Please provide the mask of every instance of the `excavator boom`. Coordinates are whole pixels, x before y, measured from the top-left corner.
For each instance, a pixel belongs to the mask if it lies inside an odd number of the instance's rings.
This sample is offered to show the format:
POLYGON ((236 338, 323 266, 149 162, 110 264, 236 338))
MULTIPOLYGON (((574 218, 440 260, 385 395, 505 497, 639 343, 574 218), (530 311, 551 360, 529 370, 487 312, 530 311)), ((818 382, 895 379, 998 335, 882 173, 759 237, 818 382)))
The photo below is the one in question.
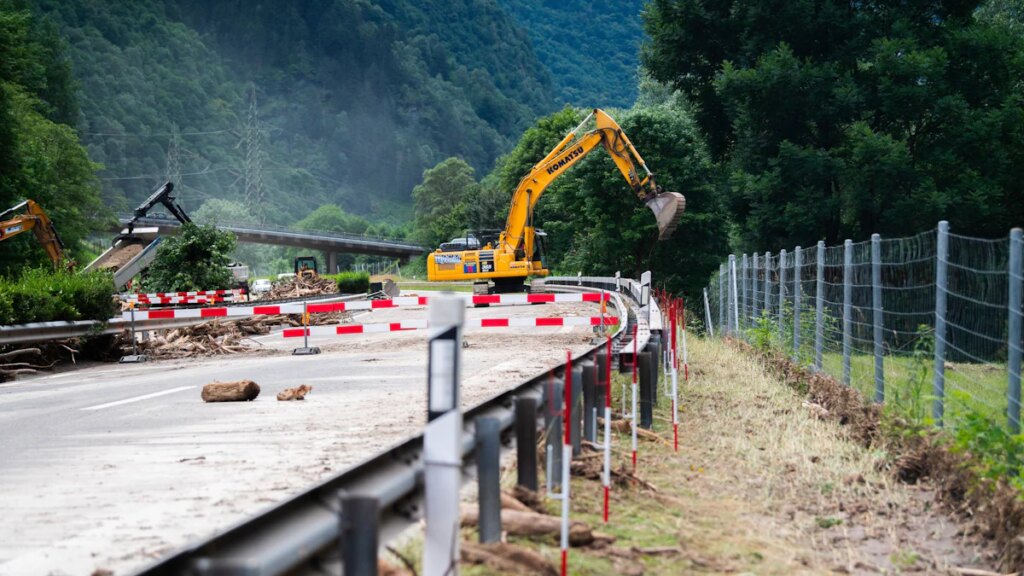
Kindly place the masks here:
POLYGON ((43 209, 35 201, 28 200, 0 213, 0 241, 7 240, 24 232, 32 231, 39 242, 49 256, 55 267, 60 265, 65 247, 63 242, 60 238, 55 227, 43 209))
MULTIPOLYGON (((434 281, 455 280, 520 279, 530 275, 545 276, 547 272, 540 258, 535 257, 535 243, 539 234, 533 224, 534 207, 548 186, 556 179, 600 145, 607 151, 632 190, 645 205, 654 212, 659 231, 659 240, 667 240, 676 228, 685 207, 685 198, 676 192, 662 192, 641 156, 616 122, 602 110, 596 109, 568 134, 522 178, 513 194, 506 226, 499 236, 496 246, 456 253, 440 249, 428 257, 428 279, 434 281), (578 133, 591 118, 595 119, 596 128, 578 137, 578 133)), ((515 282, 505 281, 511 287, 515 282)))

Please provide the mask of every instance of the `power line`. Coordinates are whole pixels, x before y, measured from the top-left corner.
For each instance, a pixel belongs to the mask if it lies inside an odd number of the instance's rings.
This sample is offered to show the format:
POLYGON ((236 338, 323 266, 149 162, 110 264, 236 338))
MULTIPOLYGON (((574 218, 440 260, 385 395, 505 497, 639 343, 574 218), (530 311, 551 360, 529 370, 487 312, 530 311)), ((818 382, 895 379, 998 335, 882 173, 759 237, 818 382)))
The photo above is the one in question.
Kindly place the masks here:
POLYGON ((126 137, 133 136, 142 138, 182 136, 191 136, 210 135, 235 132, 235 129, 220 129, 222 130, 183 132, 159 133, 134 133, 130 132, 118 133, 83 132, 82 136, 126 137))

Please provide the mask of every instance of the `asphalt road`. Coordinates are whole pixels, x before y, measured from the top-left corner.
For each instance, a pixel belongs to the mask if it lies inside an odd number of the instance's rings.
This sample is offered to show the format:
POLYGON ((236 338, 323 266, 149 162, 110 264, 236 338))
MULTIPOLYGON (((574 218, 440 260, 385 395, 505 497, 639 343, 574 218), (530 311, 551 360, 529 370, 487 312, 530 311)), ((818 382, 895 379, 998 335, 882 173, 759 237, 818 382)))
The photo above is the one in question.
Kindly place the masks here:
MULTIPOLYGON (((100 567, 123 575, 191 540, 228 526, 330 474, 351 465, 419 430, 425 419, 426 332, 422 331, 310 339, 325 350, 317 356, 291 356, 288 351, 299 343, 273 334, 259 339, 265 350, 247 355, 129 365, 100 365, 0 385, 0 575, 91 574, 100 567), (263 390, 255 402, 207 404, 199 399, 202 385, 215 380, 244 379, 256 380, 263 390), (306 383, 315 388, 304 402, 276 402, 277 391, 306 383)), ((560 362, 567 348, 578 352, 589 346, 592 334, 588 328, 468 329, 463 357, 463 405, 472 405, 560 362)), ((583 304, 555 304, 538 307, 495 307, 469 311, 470 317, 594 314, 597 307, 583 304)), ((376 322, 425 317, 426 310, 381 310, 355 320, 376 322)))

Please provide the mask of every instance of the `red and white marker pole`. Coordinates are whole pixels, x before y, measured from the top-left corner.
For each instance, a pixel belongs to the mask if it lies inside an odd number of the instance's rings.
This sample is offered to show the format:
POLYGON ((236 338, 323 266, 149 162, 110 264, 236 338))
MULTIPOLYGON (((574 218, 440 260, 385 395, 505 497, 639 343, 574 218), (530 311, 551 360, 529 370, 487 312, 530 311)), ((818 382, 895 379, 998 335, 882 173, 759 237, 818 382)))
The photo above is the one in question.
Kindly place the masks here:
POLYGON ((570 492, 570 466, 572 458, 571 422, 572 400, 572 360, 571 351, 567 351, 567 359, 565 373, 563 420, 564 425, 563 440, 562 471, 562 488, 560 496, 562 506, 561 523, 561 576, 568 576, 568 557, 570 524, 569 519, 570 492))
POLYGON ((671 315, 671 324, 672 346, 670 347, 671 363, 672 405, 672 418, 674 441, 674 449, 677 453, 679 448, 678 429, 678 373, 676 351, 676 332, 677 328, 675 307, 673 304, 673 309, 671 315))
POLYGON ((608 336, 606 347, 607 358, 606 365, 605 383, 606 389, 605 396, 604 419, 604 467, 602 480, 604 494, 603 519, 606 524, 609 519, 611 476, 611 426, 612 404, 611 398, 612 392, 611 378, 612 340, 608 336))
POLYGON ((689 376, 687 342, 686 319, 686 311, 685 302, 681 302, 681 330, 682 352, 682 359, 684 374, 684 382, 688 382, 689 376))
POLYGON ((637 326, 635 325, 633 331, 633 365, 631 391, 632 402, 630 419, 632 434, 632 463, 634 476, 636 474, 637 468, 637 449, 638 445, 637 430, 637 425, 638 417, 637 413, 638 407, 638 355, 637 326))

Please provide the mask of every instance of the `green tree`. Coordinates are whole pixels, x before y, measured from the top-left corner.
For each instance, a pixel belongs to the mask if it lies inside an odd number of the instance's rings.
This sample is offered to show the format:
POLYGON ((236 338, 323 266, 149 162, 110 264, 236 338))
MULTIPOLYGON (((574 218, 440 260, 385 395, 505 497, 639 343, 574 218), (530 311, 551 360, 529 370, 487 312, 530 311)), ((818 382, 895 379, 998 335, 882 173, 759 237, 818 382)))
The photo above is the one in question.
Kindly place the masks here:
MULTIPOLYGON (((728 173, 726 193, 744 249, 779 248, 823 239, 830 243, 871 234, 900 235, 932 228, 938 219, 947 218, 962 234, 1001 235, 1024 216, 1022 191, 1015 179, 1024 169, 1024 89, 1018 80, 1024 72, 1024 36, 1008 24, 1012 18, 989 18, 976 2, 851 3, 826 0, 761 3, 707 3, 696 0, 653 0, 645 14, 650 39, 642 58, 654 78, 671 84, 693 101, 699 126, 714 156, 728 173)), ((1012 17, 1012 8, 995 11, 1012 17)))
POLYGON ((461 235, 472 226, 468 219, 469 206, 477 200, 481 193, 481 186, 475 179, 473 169, 464 160, 452 157, 423 172, 422 183, 414 188, 412 193, 415 207, 413 238, 424 246, 431 250, 452 238, 461 235))
POLYGON ((145 290, 162 292, 225 289, 230 288, 232 281, 232 274, 226 267, 231 261, 231 254, 236 244, 236 239, 233 233, 220 231, 212 225, 184 224, 176 236, 164 237, 159 246, 156 258, 144 275, 143 284, 145 290))

